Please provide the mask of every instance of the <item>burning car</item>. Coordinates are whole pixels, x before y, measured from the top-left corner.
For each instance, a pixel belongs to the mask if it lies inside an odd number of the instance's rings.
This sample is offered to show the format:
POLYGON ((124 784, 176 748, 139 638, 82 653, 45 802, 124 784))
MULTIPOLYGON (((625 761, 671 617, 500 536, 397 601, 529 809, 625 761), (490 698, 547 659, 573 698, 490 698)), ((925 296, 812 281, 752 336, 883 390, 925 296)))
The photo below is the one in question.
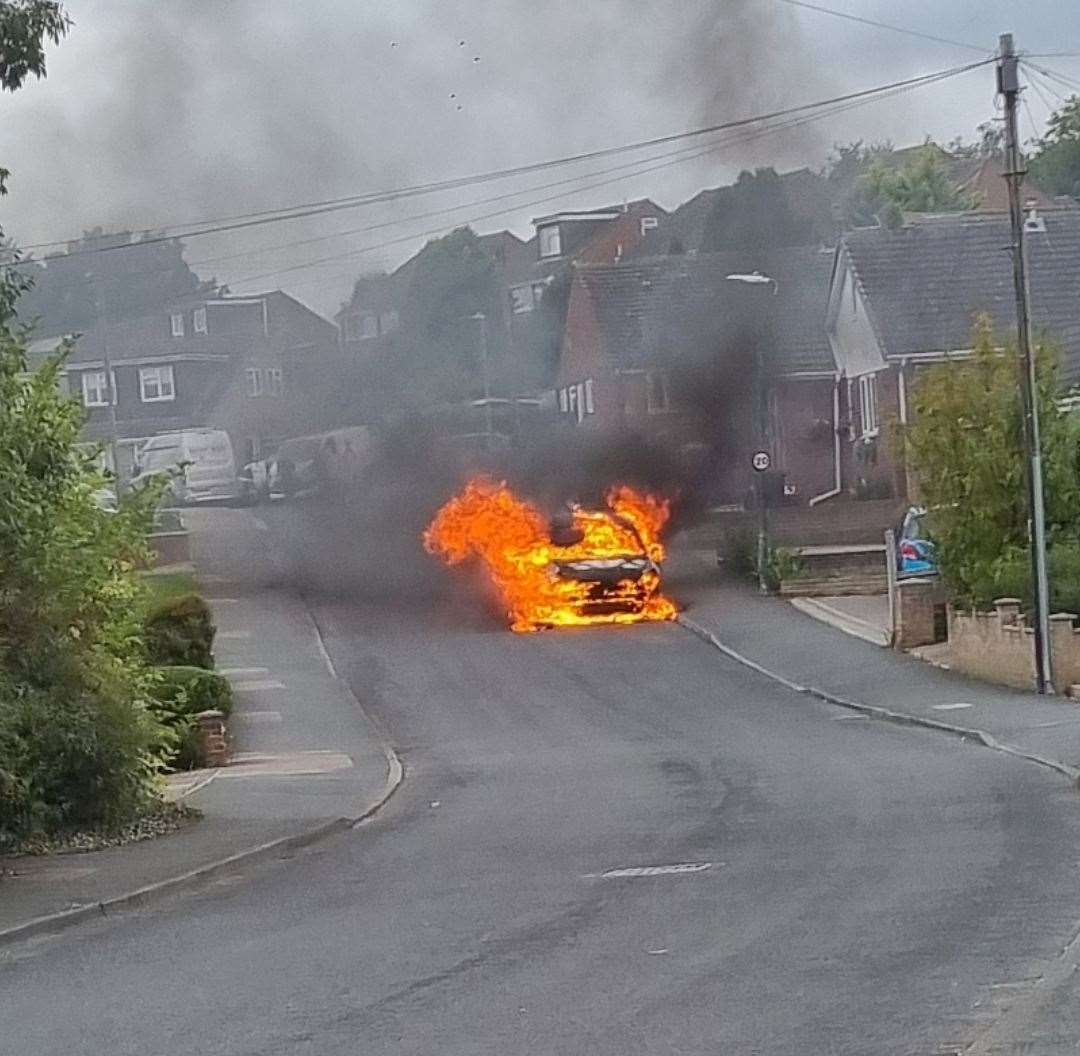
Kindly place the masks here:
POLYGON ((666 502, 622 486, 608 494, 606 509, 568 507, 549 522, 534 506, 514 495, 506 485, 478 478, 443 506, 424 535, 425 548, 454 565, 475 557, 481 558, 508 612, 512 629, 521 632, 550 627, 674 619, 676 607, 660 593, 661 565, 665 551, 658 537, 670 513, 666 502))

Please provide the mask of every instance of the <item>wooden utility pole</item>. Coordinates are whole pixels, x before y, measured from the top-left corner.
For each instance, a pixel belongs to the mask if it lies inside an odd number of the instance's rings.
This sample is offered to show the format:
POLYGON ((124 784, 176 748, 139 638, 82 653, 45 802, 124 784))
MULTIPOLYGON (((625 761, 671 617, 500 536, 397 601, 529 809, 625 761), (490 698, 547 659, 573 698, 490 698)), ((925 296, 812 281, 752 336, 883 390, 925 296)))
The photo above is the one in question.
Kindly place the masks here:
POLYGON ((1006 169, 1004 176, 1008 184, 1012 241, 1011 245, 1017 314, 1017 338, 1022 368, 1021 389, 1023 396, 1024 430, 1029 512, 1029 535, 1034 593, 1034 636, 1037 691, 1041 694, 1053 692, 1049 628, 1049 599, 1041 445, 1038 409, 1036 365, 1032 345, 1029 280, 1025 241, 1025 221, 1020 190, 1027 170, 1019 148, 1017 110, 1019 95, 1018 61, 1011 33, 1000 36, 1000 50, 997 71, 997 89, 1004 102, 1006 169))

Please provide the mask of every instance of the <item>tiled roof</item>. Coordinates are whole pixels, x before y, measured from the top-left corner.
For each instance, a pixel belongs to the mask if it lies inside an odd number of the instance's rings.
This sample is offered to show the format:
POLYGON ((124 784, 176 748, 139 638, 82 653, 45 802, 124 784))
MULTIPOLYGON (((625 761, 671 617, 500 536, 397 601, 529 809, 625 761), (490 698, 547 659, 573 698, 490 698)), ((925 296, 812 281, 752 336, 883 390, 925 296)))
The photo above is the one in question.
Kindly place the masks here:
POLYGON ((589 291, 608 353, 622 369, 643 368, 673 357, 717 354, 740 334, 761 337, 774 368, 784 373, 834 371, 834 362, 824 326, 833 253, 810 247, 795 247, 755 259, 758 268, 748 267, 746 255, 730 253, 659 257, 611 266, 584 266, 577 271, 577 281, 589 291), (758 270, 776 280, 778 293, 729 280, 727 276, 758 270))
MULTIPOLYGON (((843 240, 887 357, 970 348, 973 319, 980 313, 988 313, 1003 335, 1015 331, 1016 320, 1008 218, 1000 215, 966 213, 926 220, 894 231, 876 228, 853 231, 843 240)), ((1064 381, 1070 384, 1080 381, 1080 209, 1044 213, 1045 232, 1028 233, 1033 325, 1051 332, 1065 346, 1064 381)))

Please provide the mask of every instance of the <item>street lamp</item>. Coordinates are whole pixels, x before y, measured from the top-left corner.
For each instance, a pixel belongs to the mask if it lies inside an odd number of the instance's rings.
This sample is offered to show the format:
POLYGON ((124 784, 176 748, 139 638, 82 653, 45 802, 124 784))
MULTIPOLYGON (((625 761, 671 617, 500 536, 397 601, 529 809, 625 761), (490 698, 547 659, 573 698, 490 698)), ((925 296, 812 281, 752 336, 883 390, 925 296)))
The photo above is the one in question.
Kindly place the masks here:
MULTIPOLYGON (((759 516, 757 546, 757 565, 759 588, 763 594, 769 591, 766 573, 766 566, 768 554, 768 528, 767 495, 764 485, 764 473, 769 469, 769 435, 763 360, 761 346, 759 341, 755 347, 755 419, 757 446, 753 466, 756 475, 755 488, 759 516)), ((771 287, 774 297, 778 292, 778 283, 772 278, 756 271, 749 273, 734 273, 726 276, 726 280, 756 287, 771 287)))

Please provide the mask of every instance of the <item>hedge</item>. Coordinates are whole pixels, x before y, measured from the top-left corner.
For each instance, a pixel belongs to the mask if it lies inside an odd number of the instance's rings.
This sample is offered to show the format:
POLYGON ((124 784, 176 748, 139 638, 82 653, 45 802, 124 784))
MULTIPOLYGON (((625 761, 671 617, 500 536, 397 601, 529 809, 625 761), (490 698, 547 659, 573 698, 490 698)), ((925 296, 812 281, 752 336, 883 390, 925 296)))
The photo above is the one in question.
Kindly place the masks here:
POLYGON ((159 706, 158 713, 161 720, 178 732, 179 744, 171 765, 183 769, 199 765, 195 716, 206 710, 219 710, 227 717, 231 714, 233 705, 231 686, 224 677, 202 667, 177 665, 159 668, 154 694, 159 706))

